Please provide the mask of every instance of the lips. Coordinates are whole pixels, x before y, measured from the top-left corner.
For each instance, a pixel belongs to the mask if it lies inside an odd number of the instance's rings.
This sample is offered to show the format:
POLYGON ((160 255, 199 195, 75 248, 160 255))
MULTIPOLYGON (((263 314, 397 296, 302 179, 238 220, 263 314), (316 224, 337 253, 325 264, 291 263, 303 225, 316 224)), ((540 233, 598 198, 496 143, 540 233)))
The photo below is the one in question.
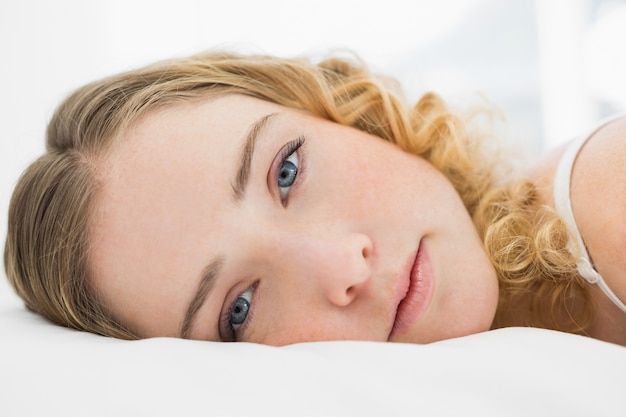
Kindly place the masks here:
POLYGON ((393 337, 399 337, 407 333, 418 320, 428 306, 433 290, 433 280, 434 276, 431 261, 423 241, 419 241, 421 242, 415 255, 410 258, 402 274, 398 287, 398 291, 400 300, 397 306, 392 330, 389 336, 390 341, 393 337))

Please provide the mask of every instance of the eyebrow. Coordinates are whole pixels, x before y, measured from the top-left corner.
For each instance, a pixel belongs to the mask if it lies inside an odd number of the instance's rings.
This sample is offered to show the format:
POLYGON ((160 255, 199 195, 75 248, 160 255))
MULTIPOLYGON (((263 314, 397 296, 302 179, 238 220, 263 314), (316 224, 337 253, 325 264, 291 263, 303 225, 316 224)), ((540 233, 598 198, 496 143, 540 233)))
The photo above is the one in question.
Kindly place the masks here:
POLYGON ((203 271, 195 294, 188 306, 181 326, 180 337, 184 339, 189 339, 191 330, 196 316, 207 296, 213 287, 222 268, 223 261, 221 257, 218 257, 208 264, 203 271))
POLYGON ((277 113, 272 113, 262 117, 252 124, 248 131, 240 157, 240 162, 235 179, 232 184, 233 198, 236 203, 243 199, 250 174, 251 166, 257 140, 263 130, 267 125, 268 121, 273 117, 277 115, 277 113))

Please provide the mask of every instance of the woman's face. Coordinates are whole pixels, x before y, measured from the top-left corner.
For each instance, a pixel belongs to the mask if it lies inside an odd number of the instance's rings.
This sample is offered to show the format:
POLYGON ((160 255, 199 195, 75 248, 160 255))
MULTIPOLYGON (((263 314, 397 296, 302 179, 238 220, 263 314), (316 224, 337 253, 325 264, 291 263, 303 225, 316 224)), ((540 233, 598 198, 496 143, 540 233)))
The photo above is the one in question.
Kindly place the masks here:
POLYGON ((125 136, 99 168, 101 187, 93 219, 91 259, 94 284, 115 316, 143 337, 169 336, 218 341, 247 341, 276 345, 319 340, 365 340, 424 343, 488 330, 495 312, 498 293, 496 276, 461 200, 446 178, 421 158, 403 152, 394 145, 360 131, 311 116, 306 113, 247 96, 229 95, 196 103, 183 104, 153 112, 125 136))

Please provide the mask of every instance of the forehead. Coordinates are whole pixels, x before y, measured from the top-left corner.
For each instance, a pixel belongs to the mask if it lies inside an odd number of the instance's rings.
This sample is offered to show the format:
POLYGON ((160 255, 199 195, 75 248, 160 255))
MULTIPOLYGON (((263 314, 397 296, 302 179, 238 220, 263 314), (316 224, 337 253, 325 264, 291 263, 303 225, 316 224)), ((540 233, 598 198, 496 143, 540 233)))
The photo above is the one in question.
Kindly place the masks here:
POLYGON ((225 94, 186 102, 176 103, 153 109, 144 115, 126 131, 121 134, 111 153, 118 157, 126 153, 139 149, 145 153, 146 149, 163 145, 172 145, 171 140, 182 141, 189 145, 191 140, 199 139, 211 146, 220 145, 221 142, 230 142, 244 134, 249 124, 262 115, 274 111, 289 112, 290 109, 271 102, 240 94, 225 94), (233 138, 228 135, 238 135, 233 138), (225 138, 222 134, 228 134, 225 138))

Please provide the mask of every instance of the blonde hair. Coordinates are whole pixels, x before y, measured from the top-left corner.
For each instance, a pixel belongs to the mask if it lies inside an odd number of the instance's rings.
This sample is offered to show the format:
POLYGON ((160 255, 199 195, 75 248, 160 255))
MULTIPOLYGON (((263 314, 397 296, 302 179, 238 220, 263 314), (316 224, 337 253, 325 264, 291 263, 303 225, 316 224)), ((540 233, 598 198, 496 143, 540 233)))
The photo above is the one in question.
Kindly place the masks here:
POLYGON ((495 319, 492 327, 519 326, 540 327, 582 334, 590 324, 595 310, 591 298, 587 282, 578 274, 575 259, 567 249, 568 233, 564 222, 551 207, 540 204, 536 187, 528 181, 519 181, 504 187, 491 189, 484 197, 474 215, 474 221, 483 238, 486 250, 498 274, 500 289, 500 297, 495 319))
MULTIPOLYGON (((5 267, 9 281, 28 307, 58 324, 103 335, 132 339, 138 336, 115 318, 99 300, 89 281, 89 221, 98 187, 96 174, 99 160, 126 129, 148 112, 157 108, 212 95, 234 93, 245 94, 293 108, 303 109, 317 116, 376 135, 428 160, 449 179, 474 217, 499 272, 521 261, 512 251, 502 258, 497 246, 509 246, 508 233, 530 234, 529 230, 510 229, 497 204, 509 204, 509 196, 487 193, 493 186, 493 161, 485 155, 481 140, 470 138, 462 121, 450 112, 435 94, 425 94, 414 107, 407 106, 390 80, 371 74, 357 58, 332 58, 316 63, 303 59, 285 59, 263 56, 242 56, 225 53, 209 53, 182 59, 166 61, 98 81, 81 88, 68 97, 58 108, 48 126, 46 152, 27 169, 18 182, 10 204, 8 234, 5 249, 5 267)), ((532 289, 534 285, 527 283, 506 286, 532 289)), ((500 273, 504 283, 509 275, 500 273)), ((531 281, 538 280, 533 271, 531 281)))

